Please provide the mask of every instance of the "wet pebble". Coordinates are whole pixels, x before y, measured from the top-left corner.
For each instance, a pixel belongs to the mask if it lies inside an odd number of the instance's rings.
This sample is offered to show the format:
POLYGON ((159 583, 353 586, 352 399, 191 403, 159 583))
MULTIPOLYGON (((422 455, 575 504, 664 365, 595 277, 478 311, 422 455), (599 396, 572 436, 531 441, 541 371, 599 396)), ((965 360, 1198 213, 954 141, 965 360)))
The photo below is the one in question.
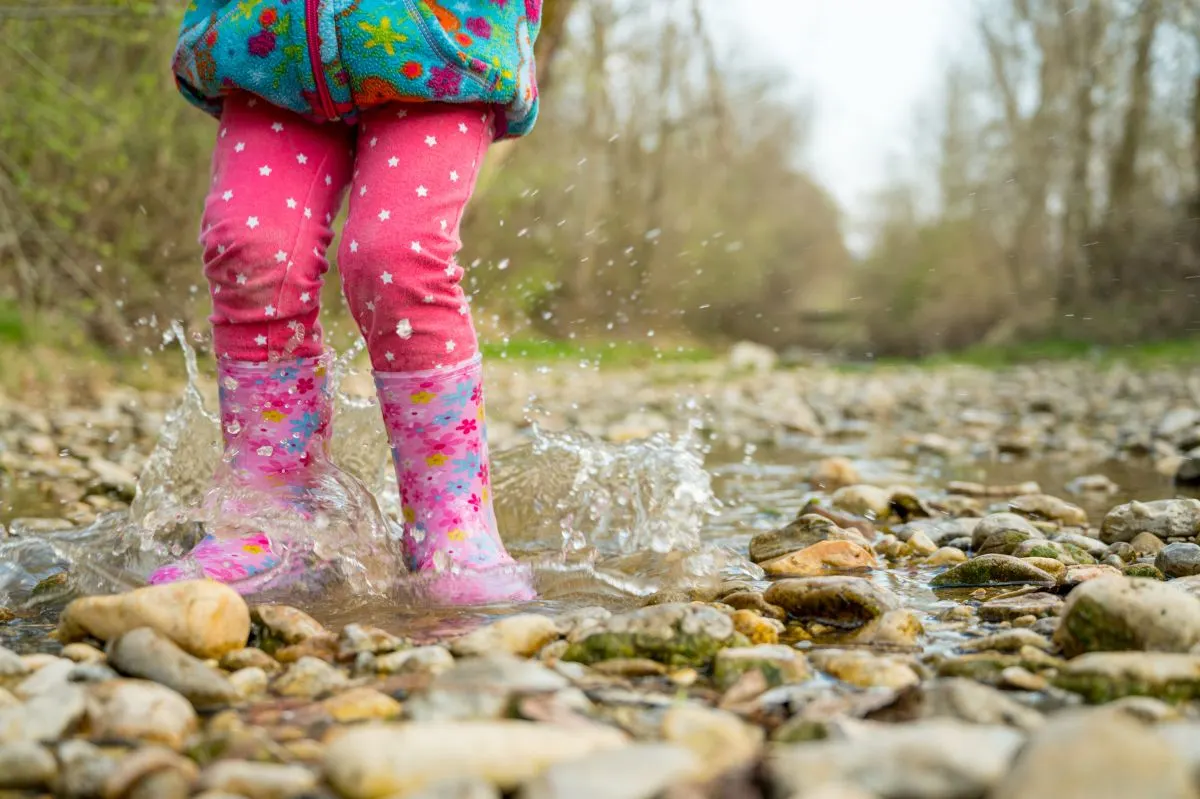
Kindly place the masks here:
POLYGON ((310 793, 317 787, 318 777, 309 769, 302 766, 234 760, 221 760, 202 771, 199 784, 202 789, 221 791, 237 794, 250 799, 293 799, 310 793))
POLYGON ((202 658, 219 657, 225 653, 245 646, 250 632, 249 610, 241 596, 230 587, 210 580, 200 580, 148 587, 117 595, 84 597, 73 601, 64 610, 59 620, 58 637, 66 644, 89 636, 104 641, 109 641, 140 627, 150 627, 193 655, 202 658))
POLYGON ((510 616, 482 627, 450 642, 451 653, 459 657, 476 656, 501 652, 531 658, 543 646, 560 637, 554 620, 542 615, 525 613, 510 616))
POLYGON ((160 743, 176 750, 182 749, 187 738, 197 727, 197 716, 191 704, 182 696, 169 688, 144 680, 121 679, 88 686, 88 702, 87 719, 92 738, 99 740, 130 740, 160 743))
POLYGON ((1154 566, 1168 577, 1182 577, 1200 574, 1200 545, 1189 542, 1176 542, 1168 545, 1161 549, 1155 557, 1154 566))
POLYGON ((26 790, 36 791, 50 788, 55 781, 58 773, 58 765, 54 756, 49 750, 39 744, 25 742, 0 744, 0 789, 17 791, 26 790))
POLYGON ((448 778, 479 777, 510 791, 559 762, 575 761, 595 752, 625 747, 627 740, 623 734, 608 727, 575 725, 571 727, 519 721, 493 721, 489 722, 420 722, 401 725, 381 725, 352 729, 337 737, 329 746, 324 761, 325 777, 344 799, 372 799, 409 793, 448 778))
POLYGON ((228 704, 238 699, 238 691, 222 673, 182 650, 170 640, 147 626, 126 633, 110 642, 108 653, 109 662, 118 671, 127 676, 148 679, 166 686, 182 694, 199 709, 210 709, 228 704))
POLYGON ((293 664, 281 675, 277 677, 271 687, 273 691, 281 696, 312 698, 334 691, 346 685, 348 680, 345 674, 335 667, 315 657, 304 657, 293 664))

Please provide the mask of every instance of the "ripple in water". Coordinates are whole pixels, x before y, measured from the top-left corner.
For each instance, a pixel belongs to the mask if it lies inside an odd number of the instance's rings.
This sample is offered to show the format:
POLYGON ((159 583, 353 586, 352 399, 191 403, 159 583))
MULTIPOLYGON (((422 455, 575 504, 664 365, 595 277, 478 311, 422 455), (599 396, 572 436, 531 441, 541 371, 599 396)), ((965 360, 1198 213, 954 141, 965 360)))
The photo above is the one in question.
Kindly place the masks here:
MULTIPOLYGON (((335 567, 332 581, 318 590, 293 588, 284 597, 328 618, 351 611, 374 618, 420 612, 423 582, 420 576, 406 574, 400 554, 396 488, 384 429, 374 402, 345 395, 338 387, 362 345, 338 357, 331 377, 336 399, 331 461, 319 465, 313 493, 314 518, 304 521, 223 478, 219 421, 206 402, 196 358, 177 324, 163 341, 180 345, 189 375, 178 404, 166 417, 160 437, 141 474, 130 512, 107 514, 88 527, 22 535, 0 542, 0 604, 28 609, 54 607, 76 594, 121 591, 142 585, 149 571, 187 551, 209 525, 247 527, 308 539, 335 567), (250 513, 229 510, 249 506, 250 513)), ((641 441, 613 444, 578 433, 550 434, 536 432, 529 444, 494 454, 496 509, 504 539, 515 557, 532 565, 542 603, 557 606, 626 602, 666 587, 688 587, 729 577, 759 577, 759 570, 729 550, 701 541, 701 528, 719 509, 694 426, 681 436, 657 435, 641 441)))

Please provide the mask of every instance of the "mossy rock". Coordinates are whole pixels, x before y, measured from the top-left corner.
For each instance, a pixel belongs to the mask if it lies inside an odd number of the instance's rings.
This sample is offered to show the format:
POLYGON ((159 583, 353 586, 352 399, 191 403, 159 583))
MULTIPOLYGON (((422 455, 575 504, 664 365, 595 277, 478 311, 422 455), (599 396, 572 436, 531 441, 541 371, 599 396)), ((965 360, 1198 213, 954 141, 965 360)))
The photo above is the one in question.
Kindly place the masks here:
POLYGON ((930 584, 935 588, 945 588, 999 585, 1032 584, 1050 587, 1056 584, 1054 577, 1043 570, 1019 558, 998 554, 988 554, 979 556, 951 568, 934 578, 930 584))
POLYGON ((998 554, 1013 555, 1020 546, 1026 542, 1032 540, 1043 541, 1044 539, 1022 530, 1001 530, 989 535, 978 550, 977 555, 998 554))
POLYGON ((716 654, 713 669, 713 681, 719 689, 725 690, 732 686, 742 675, 757 670, 765 679, 767 685, 771 687, 802 682, 812 677, 805 657, 790 646, 782 645, 763 645, 751 647, 723 649, 716 654))
POLYGON ((755 563, 762 563, 798 551, 825 540, 848 540, 863 543, 862 536, 856 531, 844 530, 833 521, 821 515, 809 513, 800 516, 783 528, 754 536, 749 545, 749 557, 755 563))
POLYGON ((582 631, 570 639, 563 660, 592 664, 607 660, 644 658, 673 666, 707 667, 720 650, 730 647, 749 646, 748 640, 736 631, 731 617, 713 608, 702 605, 675 603, 645 607, 628 613, 616 615, 582 631))
POLYGON ((1167 578, 1158 568, 1151 564, 1145 563, 1136 563, 1126 566, 1123 570, 1123 574, 1128 577, 1143 578, 1163 581, 1167 578))
POLYGON ((1068 662, 1053 680, 1055 686, 1079 694, 1088 703, 1101 704, 1129 696, 1147 696, 1171 703, 1180 703, 1200 699, 1200 656, 1187 654, 1151 652, 1097 652, 1080 656, 1068 662))
POLYGON ((1200 643, 1200 600, 1173 586, 1149 579, 1116 576, 1095 579, 1078 586, 1069 594, 1054 639, 1068 657, 1090 652, 1152 651, 1157 652, 1187 652, 1200 643))
POLYGON ((825 576, 821 577, 783 579, 773 584, 764 594, 765 601, 784 609, 792 619, 812 621, 841 628, 856 628, 882 616, 887 612, 901 607, 901 600, 889 591, 866 578, 845 576, 825 576))

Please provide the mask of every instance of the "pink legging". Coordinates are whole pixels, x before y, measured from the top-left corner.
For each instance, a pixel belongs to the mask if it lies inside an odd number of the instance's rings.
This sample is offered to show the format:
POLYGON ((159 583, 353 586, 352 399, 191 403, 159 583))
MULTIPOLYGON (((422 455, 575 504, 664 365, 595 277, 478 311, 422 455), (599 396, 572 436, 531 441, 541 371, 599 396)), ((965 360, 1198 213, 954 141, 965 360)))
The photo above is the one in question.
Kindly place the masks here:
POLYGON ((458 228, 494 128, 491 114, 481 107, 443 104, 388 106, 365 113, 358 127, 314 123, 246 95, 235 95, 226 100, 214 156, 212 187, 206 200, 201 241, 214 310, 211 318, 217 356, 256 363, 283 356, 317 356, 323 349, 318 306, 333 222, 347 187, 351 187, 350 209, 337 256, 348 306, 365 338, 376 371, 407 372, 460 363, 476 354, 477 344, 455 256, 461 246, 458 228))

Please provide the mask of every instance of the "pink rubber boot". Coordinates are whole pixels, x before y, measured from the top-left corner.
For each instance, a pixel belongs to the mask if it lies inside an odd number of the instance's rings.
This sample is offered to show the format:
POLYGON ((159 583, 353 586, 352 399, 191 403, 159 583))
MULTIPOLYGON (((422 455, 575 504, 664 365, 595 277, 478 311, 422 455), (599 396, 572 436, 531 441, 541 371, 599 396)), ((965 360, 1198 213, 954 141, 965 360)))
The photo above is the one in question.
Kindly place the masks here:
MULTIPOLYGON (((262 363, 240 362, 223 359, 218 362, 219 396, 226 465, 231 483, 259 495, 294 505, 298 515, 303 517, 302 498, 308 486, 308 474, 315 459, 327 459, 332 402, 328 387, 329 355, 262 363)), ((243 593, 253 593, 282 585, 305 569, 303 553, 263 531, 228 530, 208 534, 183 560, 161 567, 150 576, 149 583, 157 584, 205 577, 226 583, 243 593)), ((241 517, 254 518, 254 508, 244 501, 233 500, 231 510, 241 517)))
POLYGON ((435 573, 430 585, 434 601, 451 605, 484 604, 535 598, 528 568, 517 564, 507 552, 498 534, 491 494, 480 356, 451 368, 409 373, 376 372, 375 378, 398 478, 404 525, 404 540, 410 566, 414 571, 435 573))

